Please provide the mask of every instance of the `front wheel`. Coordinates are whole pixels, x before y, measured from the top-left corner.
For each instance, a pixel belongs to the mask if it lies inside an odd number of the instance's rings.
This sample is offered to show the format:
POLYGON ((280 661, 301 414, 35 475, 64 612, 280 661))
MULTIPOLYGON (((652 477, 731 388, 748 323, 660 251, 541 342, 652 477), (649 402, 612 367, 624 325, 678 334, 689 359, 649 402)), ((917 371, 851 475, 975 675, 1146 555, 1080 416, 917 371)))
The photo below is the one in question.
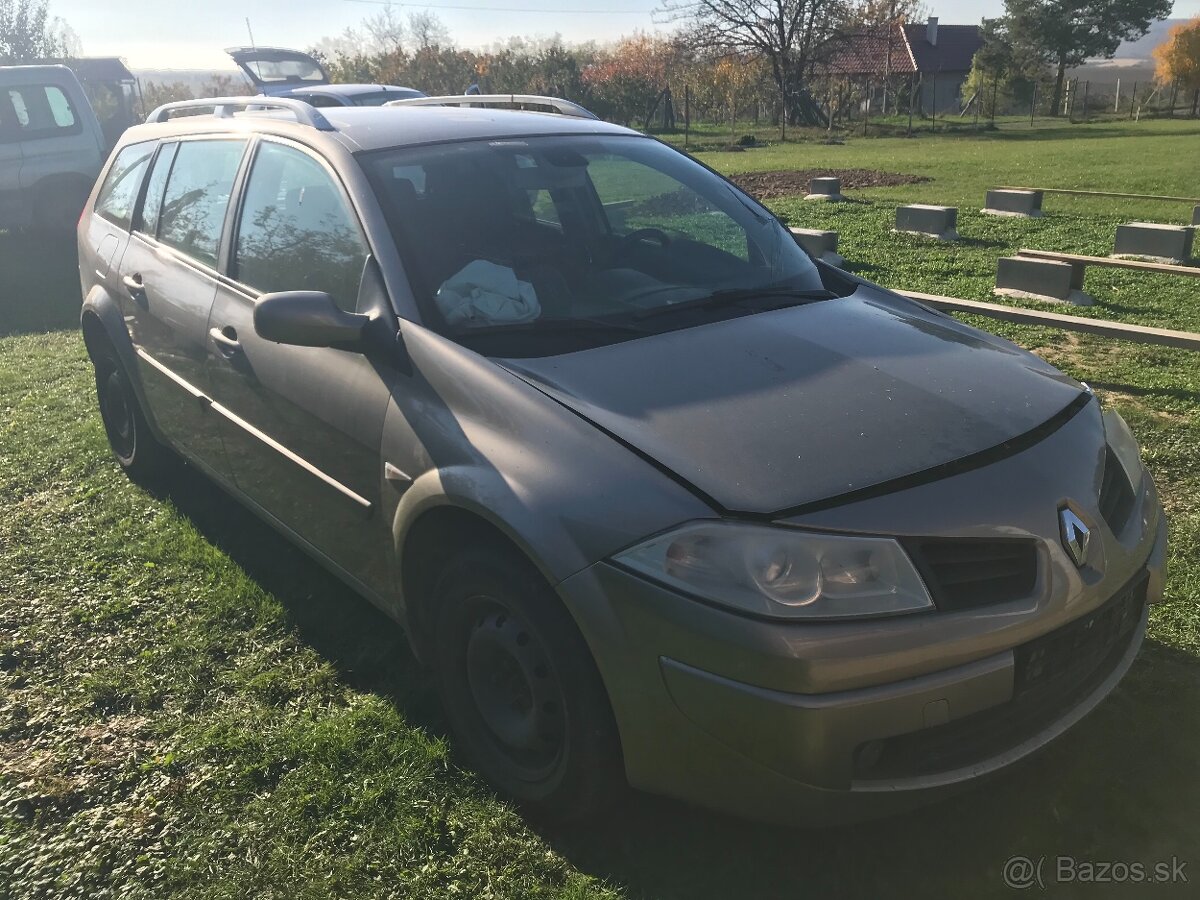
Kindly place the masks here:
POLYGON ((110 347, 102 347, 95 354, 93 359, 100 412, 110 446, 119 464, 133 478, 148 478, 161 473, 167 460, 168 451, 151 433, 137 397, 127 375, 110 347))
POLYGON ((489 782, 532 812, 562 821, 592 815, 618 795, 623 780, 618 737, 606 694, 586 643, 553 590, 527 561, 500 548, 482 547, 462 552, 451 560, 435 591, 435 670, 446 715, 463 753, 489 782))

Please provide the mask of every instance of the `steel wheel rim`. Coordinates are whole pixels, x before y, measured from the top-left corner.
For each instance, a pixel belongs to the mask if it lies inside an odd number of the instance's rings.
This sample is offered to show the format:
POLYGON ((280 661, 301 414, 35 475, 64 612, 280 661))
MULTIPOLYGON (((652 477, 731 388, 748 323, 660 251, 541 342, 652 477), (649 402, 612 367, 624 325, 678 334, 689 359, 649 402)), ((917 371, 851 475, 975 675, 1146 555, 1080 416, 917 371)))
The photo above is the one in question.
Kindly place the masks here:
POLYGON ((505 605, 491 598, 475 598, 466 634, 465 670, 467 686, 486 737, 524 780, 541 780, 553 771, 562 756, 566 736, 565 707, 561 685, 536 634, 522 618, 505 605))

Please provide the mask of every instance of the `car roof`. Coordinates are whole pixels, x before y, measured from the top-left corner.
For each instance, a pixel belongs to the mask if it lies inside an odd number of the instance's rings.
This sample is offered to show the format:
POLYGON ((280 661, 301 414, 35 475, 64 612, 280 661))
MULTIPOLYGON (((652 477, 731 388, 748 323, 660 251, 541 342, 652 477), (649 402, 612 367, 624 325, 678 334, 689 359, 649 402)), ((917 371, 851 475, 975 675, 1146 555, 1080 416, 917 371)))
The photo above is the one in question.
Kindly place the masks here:
POLYGON ((239 113, 227 118, 204 115, 181 116, 162 123, 139 125, 126 132, 124 143, 188 134, 238 131, 279 134, 312 145, 329 138, 338 141, 352 151, 367 151, 442 142, 568 134, 640 135, 637 131, 597 120, 553 113, 493 108, 424 106, 399 107, 329 107, 318 110, 334 130, 322 131, 296 122, 288 111, 263 110, 239 113))

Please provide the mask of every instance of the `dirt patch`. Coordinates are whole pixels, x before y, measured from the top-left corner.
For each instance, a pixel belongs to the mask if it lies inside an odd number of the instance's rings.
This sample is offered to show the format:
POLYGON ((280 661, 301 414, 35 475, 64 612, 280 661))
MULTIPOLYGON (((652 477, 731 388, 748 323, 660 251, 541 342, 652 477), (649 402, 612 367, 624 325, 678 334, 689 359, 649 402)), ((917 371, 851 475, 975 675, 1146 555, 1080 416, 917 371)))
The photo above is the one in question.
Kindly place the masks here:
POLYGON ((731 180, 748 193, 760 200, 766 200, 808 194, 810 180, 817 177, 838 177, 840 181, 842 190, 876 187, 885 187, 921 183, 931 181, 929 177, 862 169, 811 169, 807 170, 787 170, 747 173, 731 176, 731 180))

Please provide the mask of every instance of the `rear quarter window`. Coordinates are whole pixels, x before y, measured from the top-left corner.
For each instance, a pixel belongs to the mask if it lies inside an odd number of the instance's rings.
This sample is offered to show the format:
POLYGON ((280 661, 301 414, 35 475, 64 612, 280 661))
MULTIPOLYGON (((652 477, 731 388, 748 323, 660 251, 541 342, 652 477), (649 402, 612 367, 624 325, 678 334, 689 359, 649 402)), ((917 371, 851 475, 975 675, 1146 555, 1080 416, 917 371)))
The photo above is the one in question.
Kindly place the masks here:
POLYGON ((155 145, 151 142, 130 145, 118 153, 97 196, 95 212, 112 223, 126 229, 131 226, 133 212, 144 176, 155 145))

